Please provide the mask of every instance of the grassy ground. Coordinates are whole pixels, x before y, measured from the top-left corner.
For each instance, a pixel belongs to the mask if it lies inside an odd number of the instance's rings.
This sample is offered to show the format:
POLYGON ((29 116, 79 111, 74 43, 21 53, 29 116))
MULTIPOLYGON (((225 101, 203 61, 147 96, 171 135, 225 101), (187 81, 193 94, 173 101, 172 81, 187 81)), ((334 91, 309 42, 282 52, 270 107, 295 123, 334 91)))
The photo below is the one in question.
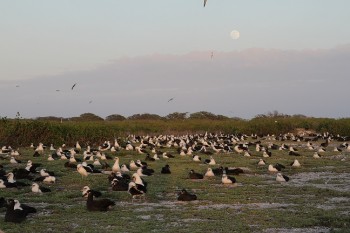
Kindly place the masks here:
MULTIPOLYGON (((17 224, 4 222, 5 208, 0 209, 0 229, 7 233, 18 232, 164 232, 291 232, 329 232, 349 232, 350 216, 350 160, 349 153, 341 152, 332 152, 333 147, 329 146, 329 151, 324 153, 321 159, 312 158, 314 152, 308 150, 303 146, 307 143, 285 142, 295 144, 301 155, 298 159, 303 167, 292 169, 289 165, 296 157, 288 155, 288 151, 272 151, 273 156, 264 160, 269 164, 281 163, 287 166, 283 174, 290 176, 290 181, 282 184, 275 181, 276 174, 267 173, 267 165, 259 168, 256 164, 262 156, 262 152, 255 152, 255 147, 251 147, 252 157, 244 157, 239 153, 214 154, 215 161, 221 165, 231 167, 244 167, 248 171, 236 177, 238 185, 221 185, 221 176, 199 181, 188 180, 188 170, 193 169, 197 172, 204 174, 208 166, 200 162, 193 162, 190 156, 178 156, 173 159, 161 159, 155 162, 147 162, 156 171, 153 176, 144 178, 148 183, 147 200, 132 202, 128 192, 118 192, 112 191, 105 174, 93 174, 83 179, 74 169, 64 168, 64 160, 46 161, 48 150, 43 157, 33 157, 33 151, 28 148, 20 148, 21 159, 25 162, 29 159, 56 173, 57 183, 43 186, 52 188, 52 192, 38 195, 31 192, 29 187, 18 189, 0 189, 0 197, 15 198, 38 209, 38 213, 30 215, 23 223, 17 224), (110 212, 88 212, 80 190, 86 185, 103 192, 103 197, 115 200, 116 204, 110 212), (190 203, 177 202, 177 192, 183 188, 198 195, 198 200, 190 203), (165 164, 169 164, 172 172, 171 176, 160 174, 160 170, 165 164)), ((113 157, 118 155, 121 164, 138 159, 144 160, 146 156, 133 152, 122 151, 109 154, 113 157)), ((25 165, 13 165, 7 160, 0 160, 6 171, 10 171, 16 167, 24 167, 25 165)), ((200 154, 203 161, 209 155, 200 154)), ((174 149, 161 149, 175 153, 174 149)), ((114 161, 108 161, 111 166, 114 161)))

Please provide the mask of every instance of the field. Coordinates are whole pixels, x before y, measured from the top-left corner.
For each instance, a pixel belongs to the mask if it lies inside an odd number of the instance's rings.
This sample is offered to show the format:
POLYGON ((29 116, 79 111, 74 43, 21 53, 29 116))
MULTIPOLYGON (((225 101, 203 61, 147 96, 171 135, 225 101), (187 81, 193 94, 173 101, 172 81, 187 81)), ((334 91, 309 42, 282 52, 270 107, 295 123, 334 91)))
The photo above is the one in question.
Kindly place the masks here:
MULTIPOLYGON (((203 159, 208 159, 209 155, 202 153, 193 153, 201 156, 202 162, 194 162, 191 155, 180 156, 175 147, 158 149, 164 152, 171 152, 176 158, 162 158, 155 162, 147 161, 149 167, 155 170, 155 175, 143 178, 148 182, 148 189, 145 200, 133 200, 128 192, 113 192, 105 174, 91 174, 83 179, 75 169, 63 167, 66 160, 47 161, 48 154, 52 153, 46 148, 43 155, 33 158, 33 149, 28 146, 19 147, 21 164, 10 164, 8 157, 0 161, 6 171, 10 171, 16 168, 23 168, 29 159, 50 171, 54 171, 57 179, 55 184, 42 184, 51 189, 50 193, 36 194, 31 192, 30 187, 0 189, 0 197, 17 199, 24 203, 37 208, 38 213, 29 215, 25 221, 19 224, 4 222, 5 208, 0 208, 0 229, 6 233, 19 232, 166 232, 350 232, 350 152, 334 152, 333 148, 343 143, 334 140, 329 143, 326 152, 321 152, 322 157, 317 159, 312 156, 324 139, 314 142, 315 150, 308 150, 305 141, 286 141, 272 140, 268 137, 254 139, 249 137, 239 143, 261 140, 261 145, 267 146, 269 142, 279 145, 284 143, 298 149, 299 156, 288 155, 288 150, 270 150, 273 156, 263 159, 267 162, 265 166, 257 166, 257 162, 262 158, 262 151, 257 152, 254 145, 249 146, 251 157, 246 157, 241 153, 234 152, 226 153, 216 153, 211 150, 217 165, 208 165, 203 163, 203 159), (196 180, 189 179, 188 174, 191 169, 204 175, 208 167, 216 168, 220 166, 242 168, 245 173, 235 176, 237 182, 234 186, 221 184, 221 176, 196 180), (86 185, 102 192, 104 198, 113 199, 117 203, 109 212, 89 212, 86 208, 86 202, 80 191, 86 185), (289 182, 280 183, 276 181, 276 173, 268 172, 267 165, 281 163, 287 167, 281 171, 290 178, 289 182), (177 193, 184 188, 197 195, 198 200, 190 202, 177 202, 177 193), (160 174, 160 170, 166 164, 170 164, 171 175, 160 174), (290 163, 297 158, 302 165, 298 168, 291 168, 290 163)), ((146 155, 123 149, 116 152, 105 152, 113 158, 118 155, 121 164, 139 159, 145 161, 146 155)), ((119 142, 125 143, 126 138, 120 138, 119 142)), ((113 160, 107 160, 109 165, 113 166, 113 160)), ((68 144, 66 148, 71 148, 75 144, 68 144)), ((81 152, 75 158, 82 158, 81 152)), ((20 180, 30 184, 29 180, 20 180)), ((135 147, 140 143, 134 142, 135 147)))

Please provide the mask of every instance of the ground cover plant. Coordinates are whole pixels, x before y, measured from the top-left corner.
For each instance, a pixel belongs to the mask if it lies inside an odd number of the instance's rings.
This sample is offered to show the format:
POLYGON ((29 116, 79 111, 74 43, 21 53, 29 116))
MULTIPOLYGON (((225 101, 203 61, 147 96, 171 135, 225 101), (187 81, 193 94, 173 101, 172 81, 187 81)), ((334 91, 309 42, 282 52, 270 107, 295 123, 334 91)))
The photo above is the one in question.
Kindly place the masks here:
MULTIPOLYGON (((143 179, 148 182, 148 189, 144 200, 132 200, 130 193, 113 191, 107 174, 95 173, 82 178, 76 169, 65 167, 66 160, 47 161, 48 155, 55 152, 49 150, 49 143, 41 156, 33 157, 34 149, 22 144, 18 149, 20 155, 14 156, 23 162, 16 165, 10 162, 10 155, 2 152, 0 162, 7 173, 16 168, 24 168, 27 161, 31 160, 35 163, 41 163, 40 167, 55 172, 56 182, 52 184, 39 184, 50 188, 52 192, 39 194, 31 192, 30 187, 0 189, 0 196, 6 199, 14 198, 37 209, 37 213, 28 215, 27 219, 21 223, 4 222, 6 208, 0 208, 0 229, 5 232, 162 232, 327 232, 347 232, 349 227, 350 195, 350 168, 348 143, 333 135, 324 152, 319 152, 327 138, 332 135, 314 133, 298 138, 293 137, 294 134, 250 136, 227 134, 202 133, 192 137, 179 135, 173 137, 191 141, 196 139, 197 143, 212 139, 219 143, 227 144, 226 136, 236 139, 230 141, 232 151, 215 151, 215 146, 208 146, 206 151, 195 151, 191 154, 179 155, 179 145, 157 145, 156 150, 160 151, 159 160, 153 161, 146 160, 147 152, 153 157, 154 153, 149 143, 144 153, 124 149, 129 140, 134 147, 140 146, 140 139, 144 138, 145 142, 152 138, 152 143, 161 138, 159 134, 153 137, 144 134, 139 137, 126 136, 117 138, 121 148, 114 152, 107 150, 102 152, 113 159, 105 160, 112 167, 114 157, 118 157, 121 164, 129 164, 131 160, 139 159, 148 163, 148 167, 154 169, 155 173, 143 179), (115 201, 116 205, 106 212, 88 212, 86 206, 86 199, 82 197, 81 189, 86 185, 103 193, 102 197, 115 201), (241 168, 244 172, 234 176, 237 180, 236 184, 221 184, 221 175, 197 180, 189 180, 189 171, 192 169, 204 175, 208 167, 215 168, 222 167, 241 168), (291 179, 287 182, 276 182, 276 172, 268 172, 268 164, 283 163, 282 173, 291 179), (183 188, 197 195, 197 200, 190 202, 177 202, 177 195, 183 188), (244 156, 244 152, 233 149, 238 144, 247 144, 250 156, 244 156), (256 151, 257 143, 271 152, 273 156, 264 158, 263 151, 256 151), (160 174, 161 169, 168 163, 172 174, 160 174), (203 162, 211 156, 215 159, 217 165, 208 165, 203 162), (296 168, 289 166, 296 158, 302 166, 296 168), (176 158, 162 158, 164 152, 172 154, 176 158), (201 156, 201 161, 197 162, 192 159, 193 154, 201 156), (261 166, 257 165, 260 159, 265 159, 266 165, 261 166), (291 147, 297 149, 297 155, 290 155, 291 147), (321 158, 314 158, 315 151, 320 154, 321 158), (270 145, 276 145, 277 149, 268 149, 270 145), (312 148, 307 144, 307 140, 311 140, 312 148), (333 151, 337 147, 342 151, 333 151)), ((81 144, 83 149, 74 157, 81 160, 89 142, 95 146, 103 143, 91 139, 81 144)), ((75 143, 67 143, 65 149, 74 148, 75 143)), ((114 144, 114 137, 104 137, 110 141, 114 144)), ((30 185, 33 181, 20 180, 30 185)), ((57 149, 62 144, 53 144, 57 149)), ((132 171, 126 174, 132 175, 136 171, 132 171)), ((104 170, 97 165, 98 170, 104 170)))

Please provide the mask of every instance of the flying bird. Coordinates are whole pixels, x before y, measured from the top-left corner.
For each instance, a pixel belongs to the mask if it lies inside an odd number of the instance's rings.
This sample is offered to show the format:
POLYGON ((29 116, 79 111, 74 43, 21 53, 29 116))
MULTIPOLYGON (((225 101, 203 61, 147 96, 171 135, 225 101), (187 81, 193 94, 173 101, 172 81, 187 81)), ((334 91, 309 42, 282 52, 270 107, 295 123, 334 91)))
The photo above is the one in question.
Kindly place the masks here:
POLYGON ((212 51, 211 53, 211 59, 213 59, 213 55, 214 55, 212 51))
POLYGON ((204 0, 204 8, 206 6, 207 0, 204 0))
POLYGON ((169 99, 168 102, 173 101, 175 97, 173 97, 169 99))
POLYGON ((76 83, 70 88, 73 90, 77 83, 76 83))

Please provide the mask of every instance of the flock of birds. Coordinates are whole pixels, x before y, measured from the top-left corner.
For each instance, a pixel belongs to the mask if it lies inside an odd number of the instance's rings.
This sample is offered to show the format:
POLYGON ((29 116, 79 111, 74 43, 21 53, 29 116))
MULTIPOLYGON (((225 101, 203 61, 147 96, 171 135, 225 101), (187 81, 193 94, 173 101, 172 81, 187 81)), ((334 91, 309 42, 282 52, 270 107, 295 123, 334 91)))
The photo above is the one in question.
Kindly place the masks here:
MULTIPOLYGON (((30 145, 33 149, 33 158, 44 159, 48 161, 61 160, 65 167, 77 172, 83 180, 92 173, 98 173, 106 176, 110 185, 111 190, 128 192, 132 198, 132 202, 137 199, 144 200, 149 185, 143 178, 156 174, 149 164, 161 160, 165 160, 177 157, 188 157, 193 161, 209 166, 204 174, 198 173, 192 168, 188 174, 188 179, 195 180, 213 177, 221 177, 222 185, 237 185, 236 175, 248 172, 245 168, 217 166, 214 157, 218 157, 222 154, 238 154, 249 158, 253 153, 261 157, 256 165, 260 167, 267 167, 267 171, 276 175, 276 182, 288 182, 290 178, 281 172, 287 167, 281 163, 267 164, 266 159, 271 157, 274 150, 286 151, 293 158, 292 167, 299 167, 303 165, 297 159, 301 154, 294 144, 287 145, 286 141, 305 142, 298 146, 314 152, 313 158, 319 159, 324 151, 329 151, 330 143, 333 140, 340 142, 332 151, 350 151, 350 146, 347 142, 349 138, 329 134, 301 135, 286 134, 277 136, 249 135, 232 135, 205 133, 199 134, 176 136, 172 135, 140 136, 130 135, 120 144, 116 138, 113 143, 106 141, 98 147, 94 149, 89 146, 83 149, 77 141, 75 146, 68 149, 65 144, 56 149, 53 145, 46 146, 42 143, 36 146, 30 145), (145 156, 144 161, 138 160, 132 160, 127 164, 121 164, 117 154, 122 151, 128 151, 145 156), (200 155, 209 157, 203 160, 200 155), (44 155, 47 151, 51 151, 48 155, 44 155), (316 142, 323 139, 322 143, 316 142), (114 153, 114 156, 107 155, 114 153)), ((14 150, 9 146, 3 146, 0 151, 0 161, 4 161, 0 165, 0 189, 21 189, 29 186, 32 193, 41 194, 53 191, 44 184, 54 185, 56 181, 55 171, 49 171, 40 163, 34 163, 31 159, 26 162, 20 161, 21 155, 18 150, 14 150)), ((27 215, 37 212, 36 208, 20 203, 17 197, 6 199, 0 197, 0 208, 6 208, 5 221, 18 223, 24 221, 27 215)), ((102 193, 98 190, 93 190, 88 186, 84 186, 81 191, 83 196, 86 200, 86 207, 88 211, 106 211, 116 204, 113 200, 106 198, 101 198, 102 193)), ((190 201, 197 200, 197 195, 189 192, 184 187, 178 194, 177 201, 190 201)), ((162 175, 171 174, 170 166, 166 164, 160 171, 162 175)))

